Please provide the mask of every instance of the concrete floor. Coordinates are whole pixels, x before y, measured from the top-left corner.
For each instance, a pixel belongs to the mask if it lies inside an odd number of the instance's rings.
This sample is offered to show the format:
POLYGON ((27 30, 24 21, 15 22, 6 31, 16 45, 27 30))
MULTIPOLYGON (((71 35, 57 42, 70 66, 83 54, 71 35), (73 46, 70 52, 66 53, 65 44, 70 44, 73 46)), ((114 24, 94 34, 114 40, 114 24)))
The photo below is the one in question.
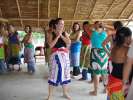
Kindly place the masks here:
MULTIPOLYGON (((37 70, 35 74, 36 75, 30 75, 26 73, 26 65, 22 65, 23 67, 23 68, 22 72, 15 72, 9 73, 5 75, 0 75, 0 100, 45 100, 47 96, 48 93, 47 88, 48 87, 47 80, 48 68, 44 65, 46 64, 40 63, 42 64, 37 63, 37 70)), ((91 96, 89 95, 89 91, 93 90, 93 85, 88 83, 87 81, 82 82, 75 79, 72 79, 72 81, 70 85, 70 95, 72 96, 72 100, 106 100, 106 94, 102 93, 103 88, 102 84, 100 84, 100 88, 98 96, 91 96)), ((56 87, 54 91, 54 95, 53 99, 56 100, 67 100, 62 97, 62 88, 60 87, 56 87)))

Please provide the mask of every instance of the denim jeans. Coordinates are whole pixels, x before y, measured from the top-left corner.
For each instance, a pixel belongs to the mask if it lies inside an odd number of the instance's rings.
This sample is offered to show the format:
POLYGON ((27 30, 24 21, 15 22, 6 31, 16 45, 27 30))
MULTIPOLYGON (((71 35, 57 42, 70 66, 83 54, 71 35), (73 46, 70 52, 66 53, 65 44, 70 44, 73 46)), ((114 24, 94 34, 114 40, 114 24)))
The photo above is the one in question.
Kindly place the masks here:
POLYGON ((6 66, 4 60, 0 59, 0 73, 4 73, 8 70, 6 70, 6 66))
POLYGON ((35 61, 31 61, 27 63, 27 67, 29 73, 30 72, 34 73, 35 71, 35 61))

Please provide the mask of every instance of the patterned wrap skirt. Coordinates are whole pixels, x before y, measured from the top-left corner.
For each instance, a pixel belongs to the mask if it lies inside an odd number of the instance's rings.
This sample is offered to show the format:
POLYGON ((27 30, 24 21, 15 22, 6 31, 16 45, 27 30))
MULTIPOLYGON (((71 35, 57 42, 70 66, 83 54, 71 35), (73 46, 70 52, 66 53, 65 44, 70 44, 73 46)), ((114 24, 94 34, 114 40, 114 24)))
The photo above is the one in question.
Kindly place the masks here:
POLYGON ((8 64, 13 64, 11 65, 17 64, 21 64, 20 53, 20 48, 19 44, 15 43, 10 43, 12 44, 9 44, 10 51, 9 52, 10 57, 9 58, 8 64))
POLYGON ((81 68, 82 68, 85 69, 83 68, 88 69, 90 66, 90 53, 91 49, 89 45, 82 45, 80 57, 80 64, 81 68))
POLYGON ((71 52, 71 65, 74 67, 79 67, 80 65, 80 55, 81 47, 81 43, 82 42, 78 41, 73 43, 72 42, 70 50, 71 52))
POLYGON ((70 75, 70 65, 69 54, 68 49, 64 48, 60 48, 56 49, 53 49, 52 52, 50 59, 49 75, 48 80, 49 85, 58 86, 59 84, 62 85, 69 84, 67 83, 71 82, 70 75))
POLYGON ((110 74, 108 81, 107 89, 108 93, 107 92, 108 97, 107 95, 107 100, 125 100, 124 97, 124 95, 122 91, 122 80, 119 79, 111 75, 110 74))
POLYGON ((25 63, 31 62, 35 62, 35 58, 34 55, 35 51, 34 50, 34 46, 28 47, 30 46, 25 46, 24 51, 24 59, 25 63))
POLYGON ((92 73, 95 75, 100 75, 98 74, 103 75, 108 73, 108 68, 107 70, 108 64, 108 57, 105 51, 103 50, 105 49, 101 49, 93 48, 91 50, 91 54, 90 59, 91 63, 90 64, 92 68, 92 73))

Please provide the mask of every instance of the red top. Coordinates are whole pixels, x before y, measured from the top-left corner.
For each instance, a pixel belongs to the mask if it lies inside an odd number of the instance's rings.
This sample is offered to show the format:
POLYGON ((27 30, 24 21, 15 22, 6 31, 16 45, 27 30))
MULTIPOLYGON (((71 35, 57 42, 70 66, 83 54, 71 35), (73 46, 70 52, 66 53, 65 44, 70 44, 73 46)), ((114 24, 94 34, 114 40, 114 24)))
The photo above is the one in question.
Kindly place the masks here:
POLYGON ((89 33, 88 31, 86 35, 83 31, 81 39, 82 40, 82 44, 85 45, 90 45, 91 43, 90 37, 91 33, 89 30, 89 33))
POLYGON ((3 48, 5 46, 2 44, 0 44, 0 48, 3 48))

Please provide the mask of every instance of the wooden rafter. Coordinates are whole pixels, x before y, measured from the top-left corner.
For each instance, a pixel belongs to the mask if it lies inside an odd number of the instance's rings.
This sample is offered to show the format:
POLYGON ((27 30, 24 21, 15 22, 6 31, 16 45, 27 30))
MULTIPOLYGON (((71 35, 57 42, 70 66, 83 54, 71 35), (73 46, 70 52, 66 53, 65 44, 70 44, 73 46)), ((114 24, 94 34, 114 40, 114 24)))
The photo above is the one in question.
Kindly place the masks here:
POLYGON ((104 19, 109 12, 110 12, 113 7, 114 4, 116 0, 113 0, 112 3, 103 17, 104 19))
POLYGON ((74 12, 73 17, 74 19, 77 11, 77 9, 79 4, 79 0, 77 0, 76 6, 74 12))
POLYGON ((7 22, 8 22, 8 19, 2 18, 0 18, 0 20, 7 22))
POLYGON ((0 7, 0 16, 3 17, 2 9, 0 7))
POLYGON ((58 0, 58 15, 57 15, 59 19, 60 13, 60 0, 58 0))
POLYGON ((20 19, 20 22, 23 29, 24 25, 23 27, 23 21, 21 16, 21 12, 19 2, 20 1, 16 0, 16 2, 17 6, 20 19))
POLYGON ((127 26, 132 20, 133 22, 133 12, 132 12, 129 17, 129 19, 126 25, 127 26))
POLYGON ((132 11, 128 17, 128 19, 131 19, 133 15, 133 8, 132 11))
MULTIPOLYGON (((77 0, 76 5, 73 16, 73 19, 75 19, 75 17, 77 10, 79 4, 79 0, 77 0)), ((71 27, 73 25, 73 21, 72 20, 71 27)))
MULTIPOLYGON (((9 18, 5 20, 14 21, 18 21, 22 20, 27 21, 37 21, 39 19, 35 18, 20 18, 22 19, 18 18, 9 18)), ((128 21, 130 19, 92 19, 92 21, 128 21)), ((71 21, 76 22, 88 21, 88 19, 84 20, 80 20, 70 19, 64 19, 64 21, 71 22, 71 21)), ((40 19, 40 21, 49 21, 49 19, 40 19)), ((133 19, 132 18, 132 20, 133 20, 133 19)))
POLYGON ((97 2, 97 0, 96 0, 92 9, 91 10, 90 15, 89 13, 89 18, 91 16, 93 12, 97 2))
POLYGON ((39 24, 40 15, 40 0, 38 0, 38 29, 39 27, 40 22, 39 24))
POLYGON ((50 16, 50 6, 51 0, 48 0, 48 19, 50 16))
POLYGON ((129 0, 123 8, 121 13, 120 14, 118 18, 122 17, 121 16, 122 14, 123 16, 123 14, 129 5, 132 0, 129 0))

